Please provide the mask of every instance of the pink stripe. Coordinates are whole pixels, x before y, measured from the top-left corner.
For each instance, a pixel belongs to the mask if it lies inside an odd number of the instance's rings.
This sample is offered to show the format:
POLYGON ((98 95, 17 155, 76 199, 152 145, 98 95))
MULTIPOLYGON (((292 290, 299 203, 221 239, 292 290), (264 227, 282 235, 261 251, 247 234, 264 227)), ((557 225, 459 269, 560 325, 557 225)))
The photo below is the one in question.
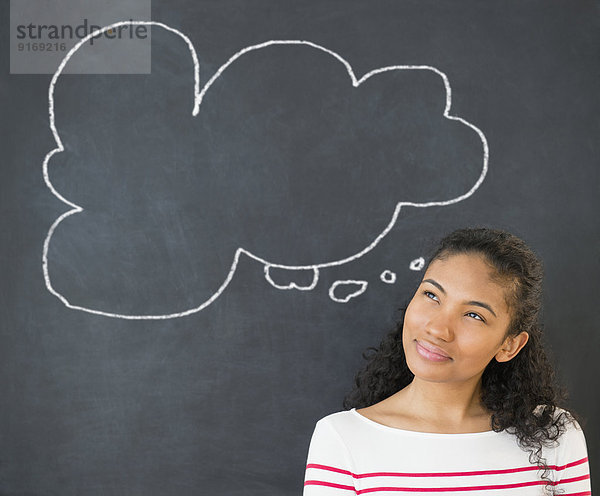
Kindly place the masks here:
MULTIPOLYGON (((330 487, 338 489, 349 490, 354 491, 356 495, 374 492, 396 492, 400 491, 409 492, 445 492, 462 491, 485 490, 510 489, 546 484, 546 481, 538 481, 498 485, 476 486, 433 488, 393 487, 377 487, 358 490, 351 486, 315 480, 309 480, 304 483, 304 486, 311 485, 316 485, 330 487)), ((585 491, 583 492, 562 494, 564 496, 591 496, 591 491, 585 491)), ((560 482, 573 482, 590 478, 590 475, 567 479, 560 482)), ((555 486, 558 483, 550 483, 555 486)))
MULTIPOLYGON (((356 494, 361 494, 377 490, 382 491, 397 491, 401 490, 413 492, 422 491, 453 491, 456 489, 450 488, 444 488, 440 489, 432 488, 376 488, 356 491, 354 487, 337 484, 329 483, 323 481, 309 480, 304 483, 304 486, 311 485, 316 485, 330 487, 338 489, 349 490, 353 491, 356 494)), ((569 493, 565 493, 561 496, 591 496, 591 491, 583 491, 585 492, 569 493)), ((472 490, 470 487, 464 490, 472 490)))
MULTIPOLYGON (((358 479, 372 477, 437 477, 462 476, 495 475, 499 474, 516 473, 526 471, 536 471, 540 468, 536 466, 523 467, 508 469, 486 470, 477 471, 459 472, 404 473, 398 472, 378 472, 358 474, 342 469, 331 466, 320 464, 314 464, 310 463, 306 468, 311 468, 329 471, 352 476, 354 478, 358 479)), ((547 467, 558 471, 584 463, 588 461, 587 457, 562 466, 550 465, 547 467)))
POLYGON ((588 461, 588 457, 586 457, 579 460, 572 462, 569 463, 563 466, 554 466, 555 470, 563 470, 569 467, 575 466, 586 462, 588 461))
MULTIPOLYGON (((436 488, 421 488, 399 487, 383 487, 369 488, 357 491, 357 494, 361 494, 379 491, 395 491, 418 492, 438 492, 461 491, 486 490, 507 489, 540 485, 545 485, 546 481, 539 480, 537 481, 518 483, 499 485, 475 486, 454 487, 436 488)), ((590 478, 589 474, 587 475, 570 479, 566 479, 562 482, 573 482, 590 478)), ((580 494, 586 494, 591 496, 591 492, 585 492, 580 494)), ((556 485, 559 483, 551 482, 550 485, 556 485)))
POLYGON ((306 468, 309 469, 309 468, 325 470, 329 471, 346 475, 352 475, 353 477, 357 477, 352 472, 342 469, 330 466, 318 464, 314 464, 310 463, 311 464, 307 464, 306 468))
POLYGON ((323 486, 346 490, 350 490, 356 493, 356 491, 354 487, 322 481, 316 480, 307 480, 304 484, 304 486, 313 485, 323 486))
POLYGON ((582 480, 590 479, 590 475, 588 472, 588 474, 580 476, 567 479, 562 479, 556 484, 564 484, 572 482, 576 482, 582 480))
POLYGON ((369 488, 357 491, 357 494, 361 494, 379 491, 384 492, 396 491, 417 492, 441 492, 464 491, 484 490, 507 489, 531 486, 536 485, 541 485, 547 483, 544 481, 536 481, 532 482, 519 483, 500 485, 476 486, 453 487, 435 488, 424 488, 402 487, 381 487, 369 488))

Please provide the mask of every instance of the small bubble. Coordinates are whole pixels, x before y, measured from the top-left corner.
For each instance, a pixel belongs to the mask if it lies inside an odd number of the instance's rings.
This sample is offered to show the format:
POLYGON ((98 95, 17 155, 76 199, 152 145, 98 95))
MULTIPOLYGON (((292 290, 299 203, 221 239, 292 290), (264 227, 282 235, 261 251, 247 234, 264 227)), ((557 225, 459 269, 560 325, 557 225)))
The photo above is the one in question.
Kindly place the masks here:
POLYGON ((341 303, 347 303, 351 299, 358 296, 363 293, 364 293, 368 285, 368 281, 350 280, 338 280, 332 284, 329 290, 329 295, 332 300, 341 303), (340 293, 344 292, 349 289, 355 289, 343 297, 340 293))
POLYGON ((415 271, 421 271, 425 264, 425 261, 423 257, 420 257, 410 262, 409 269, 415 271))
POLYGON ((396 274, 390 270, 386 270, 381 273, 380 278, 384 283, 391 284, 395 283, 396 279, 396 274))

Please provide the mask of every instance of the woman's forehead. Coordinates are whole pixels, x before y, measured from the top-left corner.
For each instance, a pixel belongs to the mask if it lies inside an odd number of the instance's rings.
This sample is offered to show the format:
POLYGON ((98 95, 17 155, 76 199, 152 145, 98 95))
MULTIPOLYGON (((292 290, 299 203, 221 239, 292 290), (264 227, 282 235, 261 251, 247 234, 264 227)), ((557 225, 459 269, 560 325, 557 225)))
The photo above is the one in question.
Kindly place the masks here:
POLYGON ((423 280, 435 280, 448 294, 462 298, 477 299, 485 298, 495 301, 498 305, 506 307, 506 293, 509 288, 507 281, 499 278, 497 272, 488 262, 483 255, 475 254, 453 254, 431 262, 424 275, 423 280))

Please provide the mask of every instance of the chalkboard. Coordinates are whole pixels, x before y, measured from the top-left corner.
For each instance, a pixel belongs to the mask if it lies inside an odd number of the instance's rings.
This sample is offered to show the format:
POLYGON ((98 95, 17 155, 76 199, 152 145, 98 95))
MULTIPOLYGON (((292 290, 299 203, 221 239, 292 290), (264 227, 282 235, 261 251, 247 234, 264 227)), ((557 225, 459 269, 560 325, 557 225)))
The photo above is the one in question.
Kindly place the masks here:
MULTIPOLYGON (((543 259, 546 271, 544 320, 546 341, 560 380, 571 393, 569 406, 583 417, 593 479, 600 477, 600 429, 592 420, 600 415, 595 352, 600 346, 593 302, 600 291, 599 99, 600 21, 597 1, 455 1, 221 2, 154 1, 148 18, 118 17, 66 45, 51 72, 19 71, 4 49, 2 78, 1 295, 3 312, 0 339, 0 495, 300 495, 308 446, 316 420, 340 409, 367 347, 377 345, 412 295, 432 247, 441 236, 460 226, 486 226, 506 229, 522 237, 543 259), (107 34, 137 33, 147 45, 148 71, 105 71, 121 50, 107 34), (106 50, 104 58, 97 56, 93 44, 106 50)), ((0 29, 6 48, 37 32, 4 24, 0 29)), ((18 2, 2 4, 2 19, 10 19, 18 2)))

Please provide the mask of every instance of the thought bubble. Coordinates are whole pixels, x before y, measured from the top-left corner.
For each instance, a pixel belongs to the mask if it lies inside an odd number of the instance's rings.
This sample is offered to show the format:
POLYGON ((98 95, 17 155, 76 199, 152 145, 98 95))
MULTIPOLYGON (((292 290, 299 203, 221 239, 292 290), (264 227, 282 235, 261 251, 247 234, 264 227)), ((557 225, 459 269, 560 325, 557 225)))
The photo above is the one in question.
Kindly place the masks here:
POLYGON ((421 271, 425 264, 425 261, 423 257, 419 257, 419 258, 412 260, 409 265, 410 270, 417 271, 421 271))
POLYGON ((396 274, 393 272, 389 270, 385 270, 381 273, 380 277, 381 281, 388 284, 392 284, 395 283, 396 279, 396 274))
POLYGON ((113 23, 100 31, 128 24, 143 24, 153 27, 153 74, 128 78, 60 78, 64 68, 73 58, 86 56, 85 45, 97 31, 80 41, 65 57, 51 80, 49 91, 50 126, 57 145, 43 160, 43 175, 49 190, 72 209, 59 216, 50 228, 43 247, 43 269, 47 289, 70 308, 106 316, 129 319, 163 319, 185 316, 202 310, 216 300, 232 280, 242 255, 264 265, 265 281, 280 290, 315 288, 321 269, 348 263, 370 252, 395 225, 402 207, 422 208, 454 204, 473 195, 487 174, 488 148, 484 134, 472 124, 451 114, 451 86, 444 72, 429 65, 398 65, 376 68, 357 78, 348 59, 324 47, 306 40, 273 40, 239 49, 200 87, 200 61, 188 36, 158 21, 113 23), (272 276, 279 270, 289 270, 298 281, 272 276))
POLYGON ((356 297, 364 293, 368 286, 368 282, 361 280, 338 280, 331 285, 329 291, 329 296, 333 301, 341 303, 346 303, 351 299, 356 297))

